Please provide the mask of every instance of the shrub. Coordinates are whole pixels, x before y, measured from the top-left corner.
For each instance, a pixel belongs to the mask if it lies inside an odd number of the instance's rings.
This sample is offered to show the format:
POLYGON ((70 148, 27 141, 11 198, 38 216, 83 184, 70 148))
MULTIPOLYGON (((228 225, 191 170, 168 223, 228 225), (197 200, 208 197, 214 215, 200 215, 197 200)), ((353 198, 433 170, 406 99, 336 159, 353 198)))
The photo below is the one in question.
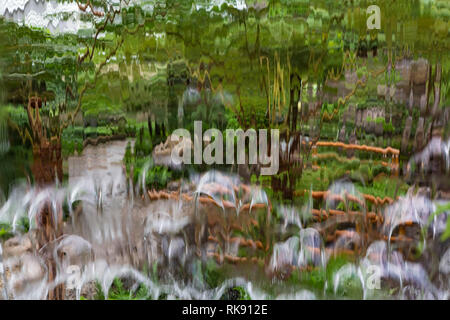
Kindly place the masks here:
POLYGON ((12 237, 13 237, 12 229, 10 225, 8 224, 3 223, 1 224, 0 225, 0 239, 4 241, 12 237))

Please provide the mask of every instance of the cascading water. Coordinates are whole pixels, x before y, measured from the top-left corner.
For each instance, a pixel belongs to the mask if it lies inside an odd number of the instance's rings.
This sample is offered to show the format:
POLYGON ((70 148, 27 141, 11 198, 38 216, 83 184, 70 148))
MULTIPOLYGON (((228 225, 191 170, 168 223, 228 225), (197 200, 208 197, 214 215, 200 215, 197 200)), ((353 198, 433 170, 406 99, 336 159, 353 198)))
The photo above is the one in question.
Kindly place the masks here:
POLYGON ((182 183, 179 191, 170 193, 163 191, 147 190, 143 180, 151 166, 146 166, 136 190, 128 187, 129 182, 121 164, 126 142, 111 142, 100 147, 86 147, 82 156, 69 159, 69 185, 39 189, 25 184, 17 184, 0 209, 0 221, 11 221, 16 236, 2 244, 3 258, 2 291, 5 298, 26 299, 43 299, 52 288, 61 283, 78 299, 97 283, 104 293, 110 292, 116 278, 129 279, 131 291, 136 292, 141 284, 146 288, 144 297, 159 298, 218 299, 230 288, 241 285, 252 298, 311 299, 339 293, 350 285, 355 294, 361 293, 361 298, 384 297, 372 275, 379 274, 382 287, 395 282, 400 289, 395 293, 395 298, 423 298, 446 299, 449 291, 448 249, 439 258, 438 277, 430 278, 430 272, 420 260, 409 261, 400 240, 409 234, 395 235, 401 226, 416 224, 432 231, 433 237, 415 240, 425 243, 423 251, 431 250, 445 228, 446 213, 429 221, 436 208, 435 202, 425 197, 411 194, 400 198, 384 209, 379 239, 368 237, 366 201, 350 182, 335 182, 325 194, 322 207, 330 216, 327 221, 314 221, 312 195, 306 206, 282 205, 273 208, 269 198, 260 186, 241 184, 239 177, 217 171, 210 171, 182 183), (42 207, 49 202, 54 214, 62 205, 65 209, 64 235, 40 250, 36 250, 35 219, 42 207), (325 274, 320 290, 309 288, 294 288, 282 285, 293 272, 325 274), (225 278, 213 287, 206 284, 205 274, 211 263, 224 270, 225 278), (54 256, 58 272, 53 282, 48 283, 44 252, 54 256), (354 254, 353 262, 333 267, 334 259, 343 252, 354 254), (20 224, 24 216, 30 221, 30 232, 23 234, 20 224), (269 285, 275 285, 276 290, 267 291, 269 285), (241 267, 228 269, 227 265, 241 267), (329 278, 329 269, 334 270, 329 278))

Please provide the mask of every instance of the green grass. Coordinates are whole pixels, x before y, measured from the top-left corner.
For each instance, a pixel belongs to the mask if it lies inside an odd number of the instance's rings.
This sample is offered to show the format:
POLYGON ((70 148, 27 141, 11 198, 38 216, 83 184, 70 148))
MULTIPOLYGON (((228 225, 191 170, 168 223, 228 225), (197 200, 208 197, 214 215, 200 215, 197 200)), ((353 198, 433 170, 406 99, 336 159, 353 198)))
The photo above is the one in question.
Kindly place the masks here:
POLYGON ((397 196, 405 195, 410 185, 408 185, 399 179, 394 177, 389 177, 383 176, 374 180, 373 183, 367 186, 363 186, 360 184, 356 184, 356 187, 359 192, 373 195, 373 196, 382 198, 387 197, 393 198, 397 196))

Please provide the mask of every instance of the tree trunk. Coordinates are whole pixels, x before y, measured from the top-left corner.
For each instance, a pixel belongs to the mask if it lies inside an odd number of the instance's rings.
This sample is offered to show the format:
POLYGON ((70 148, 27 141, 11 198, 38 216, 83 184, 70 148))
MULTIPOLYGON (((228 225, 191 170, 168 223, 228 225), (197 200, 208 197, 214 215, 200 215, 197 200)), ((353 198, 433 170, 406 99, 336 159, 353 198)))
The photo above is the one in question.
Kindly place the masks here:
MULTIPOLYGON (((63 176, 61 150, 61 142, 60 137, 53 137, 50 142, 47 137, 45 128, 43 128, 39 113, 39 104, 33 102, 40 100, 36 98, 30 98, 27 108, 27 112, 30 126, 33 134, 33 160, 32 171, 35 181, 36 187, 41 188, 54 183, 57 177, 62 182, 63 176), (34 110, 31 109, 34 105, 34 110)), ((62 236, 62 208, 60 203, 57 209, 56 220, 55 222, 52 206, 50 203, 46 203, 36 217, 37 227, 37 237, 39 250, 43 249, 44 258, 48 269, 48 282, 52 283, 55 279, 57 272, 56 262, 52 252, 48 250, 51 246, 47 246, 62 236)), ((61 284, 48 291, 48 299, 55 300, 60 300, 64 299, 64 285, 61 284)))

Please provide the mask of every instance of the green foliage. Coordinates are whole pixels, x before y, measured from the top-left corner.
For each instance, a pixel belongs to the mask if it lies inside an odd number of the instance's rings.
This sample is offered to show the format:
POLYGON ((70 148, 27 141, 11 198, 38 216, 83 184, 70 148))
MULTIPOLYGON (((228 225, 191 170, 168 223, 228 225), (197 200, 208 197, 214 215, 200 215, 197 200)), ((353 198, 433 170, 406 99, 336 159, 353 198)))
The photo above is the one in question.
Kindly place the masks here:
POLYGON ((0 109, 5 110, 8 114, 12 122, 16 124, 21 128, 28 126, 28 118, 26 110, 23 107, 19 106, 15 106, 9 105, 4 107, 0 105, 0 109))
POLYGON ((109 126, 100 126, 98 127, 86 127, 84 130, 84 136, 87 138, 96 138, 99 136, 112 136, 113 134, 113 127, 109 126))
POLYGON ((4 241, 14 236, 13 232, 12 234, 12 229, 10 225, 8 224, 1 223, 0 226, 0 239, 4 241))
POLYGON ((390 168, 385 166, 381 164, 367 163, 369 164, 364 164, 360 166, 359 170, 359 174, 361 174, 366 182, 370 184, 371 183, 372 183, 375 177, 382 173, 386 174, 384 175, 389 175, 390 173, 390 168))
POLYGON ((231 110, 227 109, 227 111, 225 115, 227 123, 226 128, 229 129, 233 129, 235 130, 240 128, 240 126, 237 118, 236 117, 236 116, 231 110))
POLYGON ((145 126, 141 126, 137 131, 137 134, 135 142, 134 150, 134 154, 138 157, 145 157, 151 154, 151 153, 153 149, 153 145, 148 128, 148 126, 144 125, 145 126))
POLYGON ((385 197, 389 197, 394 198, 394 196, 400 196, 406 194, 409 187, 406 183, 397 178, 389 177, 383 177, 373 180, 373 183, 367 186, 362 186, 359 184, 356 185, 356 187, 361 193, 370 194, 376 197, 384 198, 385 197))
POLYGON ((125 152, 124 158, 123 160, 128 174, 131 175, 131 168, 133 168, 133 179, 134 183, 138 182, 142 174, 144 167, 148 166, 148 170, 146 174, 145 181, 148 188, 160 190, 166 188, 168 182, 175 178, 179 177, 180 173, 176 173, 164 166, 154 166, 152 160, 145 154, 149 154, 151 150, 151 142, 147 140, 140 143, 139 139, 136 139, 134 147, 134 152, 132 152, 131 144, 128 142, 125 152))
POLYGON ((204 274, 204 279, 209 288, 215 288, 219 286, 223 281, 225 279, 223 274, 220 269, 219 265, 212 259, 208 259, 208 260, 205 267, 204 274))
MULTIPOLYGON (((331 257, 327 263, 326 268, 315 268, 309 271, 301 271, 297 269, 292 272, 288 280, 289 284, 296 286, 300 285, 314 291, 323 292, 326 283, 328 284, 327 286, 326 293, 333 294, 333 278, 337 271, 343 266, 349 262, 348 258, 344 256, 338 256, 334 257, 331 257)), ((340 294, 342 295, 346 295, 346 292, 341 291, 340 294)))
POLYGON ((143 285, 141 284, 136 292, 129 291, 125 289, 121 280, 117 278, 115 278, 108 294, 108 299, 111 300, 141 300, 148 299, 149 296, 147 288, 143 285))
POLYGON ((134 155, 132 151, 131 143, 130 140, 127 144, 125 151, 124 158, 124 162, 127 167, 134 161, 134 155))
MULTIPOLYGON (((150 300, 151 296, 149 295, 148 290, 143 284, 140 284, 138 288, 134 291, 126 290, 121 279, 115 278, 111 287, 108 293, 108 300, 150 300)), ((105 296, 99 283, 97 281, 96 286, 96 294, 94 298, 96 300, 105 300, 105 296)))
POLYGON ((321 169, 316 171, 308 170, 303 173, 300 179, 297 180, 296 187, 297 190, 310 190, 311 187, 314 190, 327 190, 329 185, 333 180, 334 178, 331 171, 322 167, 321 169))
POLYGON ((221 298, 221 300, 251 300, 250 296, 246 290, 242 287, 238 286, 237 287, 229 288, 221 298))
POLYGON ((30 222, 27 216, 22 216, 18 221, 17 226, 17 230, 22 233, 28 233, 30 229, 30 222))
MULTIPOLYGON (((4 241, 5 241, 14 236, 13 229, 10 223, 0 223, 0 239, 4 241)), ((22 217, 18 219, 16 227, 16 232, 20 232, 20 233, 24 234, 28 232, 30 228, 30 224, 29 220, 27 216, 22 216, 22 217)))
POLYGON ((172 172, 167 167, 159 166, 154 166, 147 171, 146 180, 146 185, 151 188, 154 188, 158 190, 160 189, 164 189, 167 185, 167 183, 171 180, 172 174, 172 172))
MULTIPOLYGON (((450 211, 450 203, 446 204, 440 205, 439 204, 435 212, 430 217, 428 223, 428 225, 424 227, 424 231, 425 233, 427 229, 429 224, 433 221, 435 217, 442 214, 447 213, 450 211)), ((450 219, 448 218, 447 217, 447 222, 445 230, 441 236, 441 241, 445 241, 450 238, 450 219)))
POLYGON ((360 80, 363 76, 367 76, 368 72, 367 68, 365 65, 364 67, 358 68, 358 70, 356 72, 357 75, 360 80))
POLYGON ((79 155, 83 149, 84 131, 83 127, 75 126, 77 127, 69 127, 64 130, 61 137, 62 143, 62 152, 64 158, 75 153, 75 150, 79 155))
POLYGON ((126 135, 130 137, 132 137, 136 136, 136 125, 135 121, 134 123, 127 120, 127 122, 124 129, 126 135))
POLYGON ((383 125, 383 132, 387 134, 391 134, 394 133, 394 127, 392 123, 392 121, 391 121, 387 123, 384 120, 383 125))

